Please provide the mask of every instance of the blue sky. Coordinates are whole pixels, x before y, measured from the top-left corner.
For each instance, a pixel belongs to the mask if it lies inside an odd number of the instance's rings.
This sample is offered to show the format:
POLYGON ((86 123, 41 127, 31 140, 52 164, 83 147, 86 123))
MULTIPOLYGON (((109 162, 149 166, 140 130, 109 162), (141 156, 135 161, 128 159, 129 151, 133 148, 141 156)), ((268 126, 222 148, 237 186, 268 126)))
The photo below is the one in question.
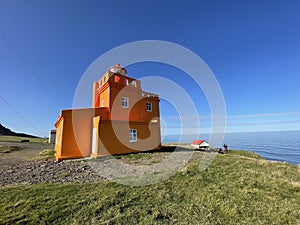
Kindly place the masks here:
MULTIPOLYGON (((79 81, 90 64, 100 56, 111 49, 129 42, 145 40, 161 40, 176 43, 189 49, 203 59, 213 72, 223 92, 227 113, 227 132, 265 131, 276 130, 300 130, 300 124, 300 40, 300 1, 125 1, 9 1, 0 1, 0 123, 18 132, 25 132, 41 136, 47 136, 50 129, 52 129, 61 109, 72 108, 74 94, 79 81)), ((209 132, 210 122, 210 111, 207 100, 201 90, 181 71, 173 67, 156 63, 141 63, 128 66, 128 75, 137 78, 153 75, 158 75, 176 82, 186 90, 196 104, 200 119, 200 128, 202 132, 209 132)), ((176 133, 178 129, 178 115, 169 103, 161 100, 161 115, 169 128, 167 133, 176 133)), ((98 71, 100 76, 106 71, 98 71)))

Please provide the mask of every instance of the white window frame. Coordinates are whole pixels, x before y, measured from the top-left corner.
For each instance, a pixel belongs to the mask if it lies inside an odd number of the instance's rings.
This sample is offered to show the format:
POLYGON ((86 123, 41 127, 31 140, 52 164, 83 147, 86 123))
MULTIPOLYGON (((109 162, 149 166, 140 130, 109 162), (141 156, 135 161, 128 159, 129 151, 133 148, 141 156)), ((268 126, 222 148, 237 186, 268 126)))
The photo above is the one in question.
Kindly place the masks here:
POLYGON ((103 98, 101 101, 101 107, 104 107, 105 104, 105 100, 103 98))
POLYGON ((146 108, 148 112, 152 112, 152 103, 151 102, 147 102, 146 104, 146 108))
POLYGON ((129 80, 126 78, 125 77, 124 83, 126 86, 129 85, 129 80))
POLYGON ((126 97, 122 97, 121 102, 121 104, 122 108, 129 108, 129 99, 126 97))
POLYGON ((129 142, 137 142, 137 129, 130 129, 129 132, 129 142))

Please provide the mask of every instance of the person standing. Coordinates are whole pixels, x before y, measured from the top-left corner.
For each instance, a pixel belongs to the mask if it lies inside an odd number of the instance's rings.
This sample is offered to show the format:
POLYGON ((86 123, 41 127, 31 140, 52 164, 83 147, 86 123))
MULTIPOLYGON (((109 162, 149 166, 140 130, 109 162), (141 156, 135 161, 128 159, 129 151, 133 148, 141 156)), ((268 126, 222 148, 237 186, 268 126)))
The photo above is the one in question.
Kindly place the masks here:
POLYGON ((224 151, 227 152, 228 150, 228 146, 229 145, 225 144, 222 146, 224 147, 224 151))

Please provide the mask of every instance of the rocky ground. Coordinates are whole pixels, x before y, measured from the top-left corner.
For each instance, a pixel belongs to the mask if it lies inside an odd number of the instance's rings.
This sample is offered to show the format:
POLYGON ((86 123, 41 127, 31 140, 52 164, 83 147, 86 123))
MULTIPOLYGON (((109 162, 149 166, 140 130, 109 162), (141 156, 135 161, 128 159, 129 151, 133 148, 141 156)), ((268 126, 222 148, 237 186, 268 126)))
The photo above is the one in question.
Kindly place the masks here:
POLYGON ((44 159, 39 156, 40 152, 45 149, 54 148, 51 145, 42 143, 22 143, 0 142, 0 146, 13 146, 17 150, 12 152, 0 153, 0 186, 11 185, 23 183, 33 184, 55 182, 65 183, 70 182, 96 182, 104 180, 101 176, 92 169, 86 161, 69 161, 55 162, 54 157, 49 159, 44 159))
MULTIPOLYGON (((0 186, 13 185, 25 183, 29 184, 48 183, 59 182, 57 183, 79 182, 83 183, 88 182, 100 182, 107 179, 114 179, 119 176, 123 177, 132 176, 141 176, 148 174, 158 173, 175 165, 181 165, 184 159, 190 160, 191 152, 187 147, 179 148, 179 152, 173 153, 175 147, 164 147, 162 151, 158 152, 148 152, 137 154, 131 154, 123 156, 116 156, 112 158, 103 158, 95 160, 67 160, 60 162, 56 162, 54 156, 44 157, 40 153, 43 151, 48 151, 53 154, 54 146, 46 143, 29 143, 7 142, 0 142, 0 186), (116 159, 119 160, 116 164, 116 159)), ((199 160, 202 156, 202 152, 193 153, 192 160, 199 160)))
POLYGON ((32 184, 54 182, 66 183, 69 182, 94 182, 103 180, 103 178, 93 171, 88 164, 83 162, 79 163, 70 163, 65 161, 58 163, 53 160, 45 160, 32 161, 12 159, 13 160, 5 160, 1 159, 0 162, 1 165, 0 170, 1 175, 0 178, 0 186, 3 186, 13 184, 27 183, 32 184))

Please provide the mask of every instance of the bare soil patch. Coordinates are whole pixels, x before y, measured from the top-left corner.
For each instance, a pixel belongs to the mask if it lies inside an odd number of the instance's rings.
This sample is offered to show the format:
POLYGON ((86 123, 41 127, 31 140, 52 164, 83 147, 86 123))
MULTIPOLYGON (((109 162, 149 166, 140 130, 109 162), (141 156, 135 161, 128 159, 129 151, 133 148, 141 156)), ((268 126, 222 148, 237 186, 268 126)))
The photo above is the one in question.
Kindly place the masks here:
MULTIPOLYGON (((49 158, 49 154, 46 158, 42 153, 49 152, 55 147, 53 145, 46 143, 35 143, 27 142, 23 143, 17 142, 0 142, 0 148, 5 149, 16 149, 12 151, 2 152, 0 150, 0 186, 13 185, 25 183, 31 184, 46 183, 67 183, 74 182, 87 183, 99 182, 105 180, 91 165, 88 160, 84 159, 74 160, 67 160, 60 162, 56 162, 54 156, 49 158)), ((155 151, 132 154, 113 156, 115 158, 127 164, 133 164, 138 166, 149 165, 162 162, 164 160, 172 154, 174 150, 184 152, 192 150, 184 147, 165 146, 159 151, 155 151)), ((202 152, 196 152, 190 160, 198 160, 202 157, 202 152)))
POLYGON ((32 143, 4 142, 0 142, 1 149, 18 149, 14 151, 2 152, 0 154, 0 186, 13 185, 24 183, 34 184, 41 183, 51 183, 56 182, 60 183, 75 182, 94 182, 104 180, 100 176, 91 169, 87 162, 83 161, 64 161, 57 163, 54 158, 54 155, 52 158, 44 159, 39 153, 46 149, 53 149, 55 146, 45 143, 32 143))

